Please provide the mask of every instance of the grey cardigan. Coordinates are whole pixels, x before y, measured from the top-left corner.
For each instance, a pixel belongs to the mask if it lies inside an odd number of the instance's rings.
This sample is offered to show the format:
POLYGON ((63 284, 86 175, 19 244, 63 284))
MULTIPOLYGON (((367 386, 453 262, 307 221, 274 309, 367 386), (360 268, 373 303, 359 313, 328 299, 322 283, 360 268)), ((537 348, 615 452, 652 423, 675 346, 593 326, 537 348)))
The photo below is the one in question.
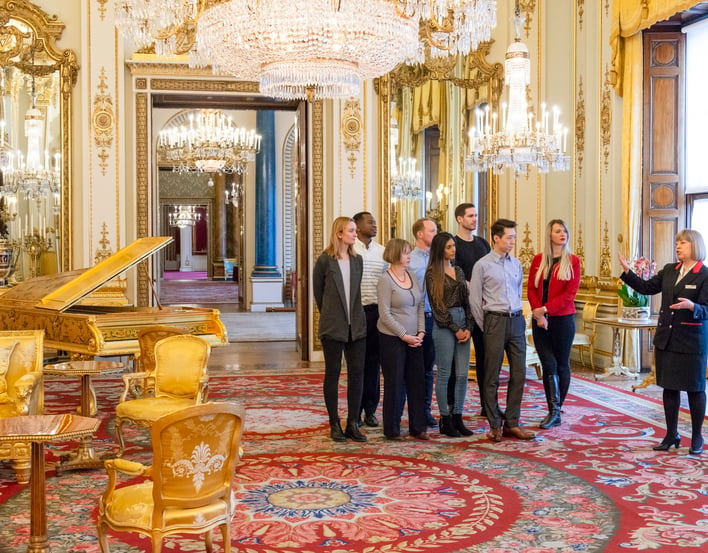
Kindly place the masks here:
POLYGON ((366 320, 361 301, 361 281, 363 270, 363 260, 361 256, 357 255, 350 256, 350 325, 347 325, 346 299, 342 275, 338 261, 324 251, 317 260, 313 272, 313 292, 320 314, 318 334, 320 338, 327 338, 343 342, 349 341, 351 327, 351 339, 356 340, 367 337, 366 320))

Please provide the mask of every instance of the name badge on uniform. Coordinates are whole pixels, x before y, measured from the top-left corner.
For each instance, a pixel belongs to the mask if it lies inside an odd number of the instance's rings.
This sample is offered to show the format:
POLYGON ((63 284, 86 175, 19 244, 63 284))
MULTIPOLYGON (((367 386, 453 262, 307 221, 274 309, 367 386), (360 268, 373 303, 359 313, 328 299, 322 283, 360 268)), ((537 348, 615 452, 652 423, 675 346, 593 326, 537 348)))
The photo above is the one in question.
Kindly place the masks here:
POLYGON ((696 289, 696 285, 694 284, 688 284, 684 287, 687 289, 696 289))

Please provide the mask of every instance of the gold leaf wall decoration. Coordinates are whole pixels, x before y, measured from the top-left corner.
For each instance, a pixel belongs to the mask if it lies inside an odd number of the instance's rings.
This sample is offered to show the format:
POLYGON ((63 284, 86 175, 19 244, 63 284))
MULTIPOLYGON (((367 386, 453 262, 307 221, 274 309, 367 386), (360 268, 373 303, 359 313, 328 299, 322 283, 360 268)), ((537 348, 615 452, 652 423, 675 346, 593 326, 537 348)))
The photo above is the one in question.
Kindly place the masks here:
POLYGON ((585 102, 582 76, 579 76, 576 106, 575 129, 575 136, 576 158, 578 175, 582 175, 583 167, 584 151, 585 141, 586 123, 585 102))
POLYGON ((349 164, 349 169, 352 179, 355 175, 356 162, 358 159, 357 154, 360 150, 362 138, 362 119, 361 108, 359 100, 355 98, 351 98, 345 102, 341 128, 345 150, 350 153, 347 157, 349 164))
POLYGON ((602 151, 604 159, 604 168, 606 174, 608 172, 611 138, 612 114, 612 85, 610 79, 610 72, 609 65, 606 65, 605 78, 603 85, 603 90, 600 117, 602 151))
POLYGON ((94 137, 94 142, 98 149, 99 164, 103 176, 105 176, 108 166, 107 161, 110 156, 109 151, 113 143, 114 114, 112 97, 108 93, 108 86, 106 82, 106 77, 105 68, 102 68, 98 88, 98 92, 94 97, 92 118, 94 137))

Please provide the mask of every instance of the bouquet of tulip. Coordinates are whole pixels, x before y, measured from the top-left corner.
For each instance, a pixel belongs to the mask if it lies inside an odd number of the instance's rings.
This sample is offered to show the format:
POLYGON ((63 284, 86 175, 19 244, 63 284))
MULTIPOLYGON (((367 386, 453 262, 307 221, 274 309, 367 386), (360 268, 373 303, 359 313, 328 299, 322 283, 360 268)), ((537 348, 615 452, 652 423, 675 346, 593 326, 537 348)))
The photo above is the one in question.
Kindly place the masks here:
MULTIPOLYGON (((623 283, 617 292, 623 303, 623 307, 644 307, 648 305, 648 296, 638 293, 630 287, 623 283)), ((656 262, 648 260, 643 256, 629 263, 631 271, 638 275, 642 280, 647 280, 656 274, 656 262)))

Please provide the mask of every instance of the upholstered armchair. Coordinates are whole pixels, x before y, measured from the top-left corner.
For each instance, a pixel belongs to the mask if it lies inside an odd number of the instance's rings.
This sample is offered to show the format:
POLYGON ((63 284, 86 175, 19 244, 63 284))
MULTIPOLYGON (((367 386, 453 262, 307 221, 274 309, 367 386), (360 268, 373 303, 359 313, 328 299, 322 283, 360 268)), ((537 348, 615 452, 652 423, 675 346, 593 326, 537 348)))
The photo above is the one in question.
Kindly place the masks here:
POLYGON ((153 465, 149 466, 121 459, 106 460, 105 465, 108 476, 108 487, 99 500, 97 531, 102 552, 109 553, 107 529, 122 532, 136 532, 152 538, 152 552, 160 553, 163 537, 172 534, 205 534, 206 552, 212 552, 212 530, 219 526, 223 540, 223 551, 231 552, 230 525, 234 512, 232 489, 233 477, 239 457, 243 418, 243 410, 231 403, 207 403, 182 409, 155 421, 151 431, 153 454, 153 465), (129 477, 147 477, 146 481, 117 488, 119 474, 129 477))
MULTIPOLYGON (((0 331, 0 417, 8 417, 41 414, 43 410, 43 379, 42 375, 44 330, 23 330, 21 331, 0 331)), ((11 459, 18 483, 29 482, 30 466, 30 443, 0 443, 0 459, 11 459)))
POLYGON ((135 359, 135 372, 123 375, 124 385, 124 390, 120 401, 124 401, 130 396, 135 398, 146 397, 154 392, 154 381, 155 359, 154 349, 157 342, 166 337, 188 334, 186 330, 175 327, 162 325, 157 325, 144 328, 138 334, 139 352, 135 359))
MULTIPOLYGON (((158 418, 184 408, 205 402, 208 390, 208 380, 207 365, 211 348, 208 342, 198 336, 188 335, 179 335, 163 338, 154 345, 155 365, 153 374, 154 382, 154 396, 135 399, 127 399, 125 390, 116 408, 115 431, 119 446, 118 457, 122 455, 125 447, 122 432, 123 424, 127 422, 149 429, 158 418)), ((128 374, 126 390, 130 388, 130 377, 142 378, 141 374, 135 375, 128 374)))

